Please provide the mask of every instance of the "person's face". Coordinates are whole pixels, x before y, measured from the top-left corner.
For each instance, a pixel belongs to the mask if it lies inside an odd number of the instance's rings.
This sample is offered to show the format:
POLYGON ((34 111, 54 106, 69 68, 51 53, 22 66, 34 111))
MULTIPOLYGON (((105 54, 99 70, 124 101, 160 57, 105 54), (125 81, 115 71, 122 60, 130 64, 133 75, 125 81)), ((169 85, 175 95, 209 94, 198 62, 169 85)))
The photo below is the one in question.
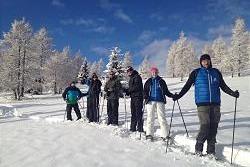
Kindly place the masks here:
POLYGON ((131 76, 133 71, 128 71, 127 74, 129 76, 131 76))
POLYGON ((202 66, 206 68, 208 68, 210 65, 210 60, 206 59, 205 59, 201 61, 202 66))
POLYGON ((154 77, 158 76, 158 71, 151 71, 151 76, 154 77))
POLYGON ((74 86, 76 85, 73 83, 71 83, 72 88, 74 86))
POLYGON ((113 78, 114 77, 114 73, 112 73, 108 75, 110 76, 108 77, 113 78))
POLYGON ((96 80, 97 78, 98 77, 93 77, 93 80, 96 80))

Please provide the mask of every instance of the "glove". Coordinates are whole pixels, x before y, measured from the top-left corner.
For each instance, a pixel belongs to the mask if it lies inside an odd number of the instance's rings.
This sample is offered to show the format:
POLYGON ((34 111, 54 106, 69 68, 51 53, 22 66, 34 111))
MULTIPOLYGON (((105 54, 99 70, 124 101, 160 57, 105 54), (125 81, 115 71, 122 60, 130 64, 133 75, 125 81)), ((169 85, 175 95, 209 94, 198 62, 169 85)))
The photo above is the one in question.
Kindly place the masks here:
POLYGON ((235 92, 234 90, 233 97, 239 98, 239 93, 237 89, 235 92))
POLYGON ((175 101, 179 99, 180 98, 178 94, 176 92, 172 97, 173 101, 175 101))

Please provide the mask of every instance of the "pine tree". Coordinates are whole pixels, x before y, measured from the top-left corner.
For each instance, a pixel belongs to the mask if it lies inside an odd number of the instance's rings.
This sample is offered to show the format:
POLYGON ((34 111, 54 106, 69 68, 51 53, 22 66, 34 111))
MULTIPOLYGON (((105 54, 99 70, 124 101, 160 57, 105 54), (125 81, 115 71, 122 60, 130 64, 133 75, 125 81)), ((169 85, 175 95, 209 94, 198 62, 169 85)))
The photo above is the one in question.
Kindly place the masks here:
POLYGON ((227 60, 226 56, 228 55, 227 53, 227 49, 225 41, 221 38, 223 37, 220 37, 218 38, 214 41, 212 45, 212 49, 214 54, 214 58, 212 60, 213 66, 217 68, 221 71, 226 71, 226 58, 227 60))
POLYGON ((232 77, 234 73, 237 72, 237 74, 239 77, 242 71, 242 70, 246 69, 249 59, 249 55, 247 54, 248 40, 248 33, 246 30, 246 26, 244 20, 240 18, 238 18, 235 22, 235 24, 232 30, 232 35, 231 46, 232 52, 230 62, 230 66, 232 70, 232 77))
POLYGON ((23 19, 19 21, 16 20, 12 23, 10 31, 6 33, 4 33, 4 37, 3 42, 5 46, 7 46, 6 54, 3 59, 4 63, 4 68, 3 66, 4 72, 0 75, 4 76, 2 81, 6 86, 10 87, 14 94, 15 99, 20 100, 23 95, 26 86, 28 82, 29 84, 30 74, 29 63, 31 63, 32 54, 31 53, 31 40, 33 32, 32 31, 31 25, 24 20, 26 19, 23 19))
POLYGON ((174 78, 176 77, 175 67, 176 69, 175 64, 175 56, 177 55, 176 50, 177 46, 175 42, 173 42, 173 43, 170 47, 168 51, 167 64, 167 69, 166 67, 167 71, 167 76, 170 76, 174 78))
POLYGON ((151 66, 149 60, 148 62, 148 58, 149 57, 145 56, 142 62, 139 67, 139 70, 138 71, 142 78, 145 79, 149 78, 151 76, 150 72, 150 68, 151 66))
POLYGON ((32 41, 33 51, 34 56, 36 57, 36 61, 37 61, 36 67, 33 71, 34 76, 35 80, 36 87, 35 89, 40 93, 42 93, 43 89, 43 85, 45 78, 44 79, 43 69, 46 62, 51 55, 52 53, 52 38, 50 38, 46 29, 45 28, 41 28, 38 32, 35 33, 32 41))
POLYGON ((176 49, 175 54, 176 52, 174 63, 175 61, 175 68, 176 76, 181 78, 182 81, 184 77, 185 76, 190 73, 190 69, 192 69, 197 66, 195 65, 197 61, 195 57, 195 53, 192 45, 187 39, 184 34, 184 32, 182 32, 181 31, 180 36, 176 43, 176 49))
POLYGON ((88 62, 86 57, 84 57, 84 60, 80 68, 80 70, 78 74, 78 78, 82 79, 83 80, 87 79, 89 76, 89 67, 88 62))
POLYGON ((122 62, 120 60, 121 55, 122 57, 121 51, 119 47, 115 47, 109 51, 111 51, 111 54, 109 56, 109 61, 107 65, 106 66, 107 69, 103 72, 108 73, 111 71, 113 71, 119 76, 121 76, 122 72, 122 62))
POLYGON ((214 52, 212 48, 212 45, 210 44, 205 44, 202 50, 202 54, 206 54, 210 55, 210 56, 213 61, 214 57, 214 52))

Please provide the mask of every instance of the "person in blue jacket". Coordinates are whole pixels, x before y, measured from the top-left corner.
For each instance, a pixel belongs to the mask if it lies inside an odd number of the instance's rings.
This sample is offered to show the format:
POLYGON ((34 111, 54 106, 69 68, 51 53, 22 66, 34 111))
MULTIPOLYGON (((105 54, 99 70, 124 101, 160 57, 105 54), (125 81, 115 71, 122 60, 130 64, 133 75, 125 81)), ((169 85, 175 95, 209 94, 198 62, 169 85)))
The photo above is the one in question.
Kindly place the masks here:
POLYGON ((75 114, 76 112, 77 120, 81 119, 81 115, 80 110, 78 105, 78 101, 83 95, 79 89, 75 86, 76 82, 74 81, 72 82, 71 82, 70 86, 66 88, 62 95, 63 99, 67 102, 66 110, 67 114, 67 120, 71 120, 72 122, 72 118, 71 111, 72 113, 72 108, 74 108, 75 114))
POLYGON ((222 76, 221 72, 217 69, 212 67, 211 59, 208 54, 205 54, 200 57, 200 63, 201 67, 192 71, 186 83, 182 89, 179 94, 174 94, 173 100, 177 100, 181 98, 190 88, 193 84, 195 87, 195 102, 197 106, 199 122, 200 126, 199 132, 196 139, 195 152, 198 155, 202 155, 204 142, 207 141, 207 154, 215 155, 215 147, 217 130, 221 115, 220 111, 221 99, 220 88, 226 93, 234 97, 239 98, 239 91, 232 91, 226 84, 222 76))

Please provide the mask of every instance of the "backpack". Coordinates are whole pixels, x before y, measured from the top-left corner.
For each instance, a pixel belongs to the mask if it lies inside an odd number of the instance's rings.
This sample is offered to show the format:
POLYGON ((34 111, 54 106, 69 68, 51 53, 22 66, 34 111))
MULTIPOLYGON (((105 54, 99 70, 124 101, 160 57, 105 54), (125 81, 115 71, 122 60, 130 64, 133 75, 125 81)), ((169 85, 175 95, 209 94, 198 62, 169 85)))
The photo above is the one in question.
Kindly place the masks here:
POLYGON ((78 91, 72 90, 71 90, 67 92, 67 103, 70 104, 77 104, 78 99, 79 95, 78 91))

